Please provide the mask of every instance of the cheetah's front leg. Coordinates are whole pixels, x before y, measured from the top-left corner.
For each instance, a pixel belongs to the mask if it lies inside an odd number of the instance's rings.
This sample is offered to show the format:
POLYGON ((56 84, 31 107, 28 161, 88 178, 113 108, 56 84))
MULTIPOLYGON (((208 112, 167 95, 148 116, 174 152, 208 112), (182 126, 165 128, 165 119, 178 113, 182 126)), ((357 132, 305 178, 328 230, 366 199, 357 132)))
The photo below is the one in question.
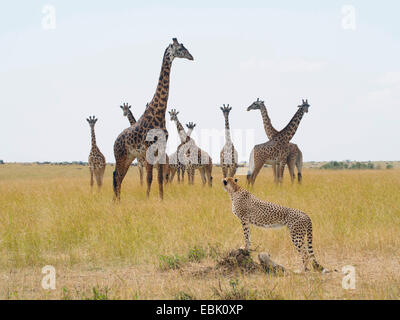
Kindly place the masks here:
POLYGON ((247 221, 243 221, 243 220, 241 221, 244 234, 245 242, 245 246, 244 250, 249 251, 250 249, 250 234, 249 223, 247 221))

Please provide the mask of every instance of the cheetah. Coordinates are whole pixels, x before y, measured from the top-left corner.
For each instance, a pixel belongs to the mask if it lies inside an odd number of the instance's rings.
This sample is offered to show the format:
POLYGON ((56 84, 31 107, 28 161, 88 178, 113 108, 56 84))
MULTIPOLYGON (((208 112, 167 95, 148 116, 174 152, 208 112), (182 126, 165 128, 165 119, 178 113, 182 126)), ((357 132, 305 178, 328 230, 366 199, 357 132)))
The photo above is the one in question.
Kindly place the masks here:
POLYGON ((325 273, 326 271, 317 261, 314 255, 312 244, 312 223, 310 218, 304 213, 299 210, 285 207, 280 205, 258 199, 248 191, 240 187, 237 183, 237 180, 230 177, 222 180, 224 190, 227 191, 232 202, 232 208, 233 214, 237 216, 241 221, 245 240, 245 250, 250 250, 250 232, 249 225, 252 224, 260 227, 269 228, 276 228, 286 226, 288 227, 292 241, 302 259, 304 271, 308 271, 307 266, 309 261, 312 260, 313 269, 325 273), (306 249, 304 246, 304 241, 305 235, 307 240, 306 249))

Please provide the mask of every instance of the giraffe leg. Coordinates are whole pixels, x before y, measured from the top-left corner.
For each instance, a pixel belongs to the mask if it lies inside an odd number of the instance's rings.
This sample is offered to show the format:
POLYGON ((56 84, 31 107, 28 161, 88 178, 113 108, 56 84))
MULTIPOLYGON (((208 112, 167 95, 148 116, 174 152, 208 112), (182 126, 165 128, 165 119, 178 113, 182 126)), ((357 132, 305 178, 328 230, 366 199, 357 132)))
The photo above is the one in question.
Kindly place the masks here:
POLYGON ((175 167, 171 167, 170 170, 169 184, 170 182, 171 184, 173 180, 176 172, 177 172, 177 169, 175 167))
POLYGON ((274 161, 272 165, 273 174, 274 178, 274 183, 277 184, 278 182, 278 166, 276 161, 274 161))
POLYGON ((190 166, 190 167, 187 168, 188 182, 189 185, 193 185, 194 183, 194 176, 195 172, 194 168, 190 166))
POLYGON ((101 187, 101 169, 96 169, 95 172, 95 176, 98 189, 99 191, 101 187))
POLYGON ((99 191, 102 186, 103 180, 105 169, 105 167, 98 169, 96 173, 96 180, 99 191))
POLYGON ((212 164, 208 165, 205 171, 206 171, 207 178, 209 187, 212 187, 212 164))
POLYGON ((113 178, 114 196, 114 200, 120 201, 120 197, 121 189, 122 182, 128 170, 130 165, 119 164, 118 167, 116 163, 116 168, 114 172, 113 173, 113 178))
POLYGON ((185 167, 183 167, 182 166, 181 171, 182 184, 184 184, 184 179, 185 171, 185 167))
POLYGON ((237 165, 236 163, 231 166, 230 177, 234 177, 236 173, 237 169, 237 165))
POLYGON ((250 182, 251 186, 255 186, 254 185, 256 178, 263 166, 263 162, 260 161, 256 163, 253 171, 251 174, 250 178, 250 182))
POLYGON ((162 165, 163 167, 163 172, 165 180, 165 184, 167 184, 169 182, 170 172, 170 166, 168 164, 164 164, 162 165))
POLYGON ((241 221, 242 225, 242 228, 244 233, 245 245, 244 250, 248 251, 249 249, 250 251, 250 244, 251 246, 250 237, 250 231, 248 222, 243 220, 241 221))
POLYGON ((220 167, 222 167, 223 178, 226 178, 228 174, 228 170, 225 164, 224 164, 220 167))
POLYGON ((120 195, 122 182, 128 170, 130 165, 134 159, 129 159, 129 162, 126 154, 118 154, 115 156, 116 160, 115 169, 113 173, 113 183, 114 197, 114 201, 119 201, 120 199, 120 195))
POLYGON ((203 187, 206 183, 205 170, 204 166, 200 168, 199 169, 202 181, 203 187))
POLYGON ((144 165, 141 160, 140 163, 138 160, 138 166, 140 178, 140 185, 143 186, 143 177, 144 165))
POLYGON ((93 177, 94 173, 92 168, 90 168, 90 178, 91 176, 90 181, 90 185, 92 189, 94 182, 94 181, 93 177))
POLYGON ((290 176, 292 184, 293 184, 295 179, 294 168, 295 164, 294 161, 291 160, 287 163, 290 176))
POLYGON ((147 188, 146 195, 148 199, 149 197, 153 176, 153 165, 152 165, 147 162, 146 161, 146 166, 147 184, 147 188))
POLYGON ((278 181, 280 185, 282 184, 283 180, 284 170, 286 163, 285 159, 284 161, 281 161, 279 170, 278 181))
POLYGON ((159 196, 162 201, 163 199, 163 175, 164 165, 160 164, 157 165, 158 169, 158 178, 159 192, 159 196))

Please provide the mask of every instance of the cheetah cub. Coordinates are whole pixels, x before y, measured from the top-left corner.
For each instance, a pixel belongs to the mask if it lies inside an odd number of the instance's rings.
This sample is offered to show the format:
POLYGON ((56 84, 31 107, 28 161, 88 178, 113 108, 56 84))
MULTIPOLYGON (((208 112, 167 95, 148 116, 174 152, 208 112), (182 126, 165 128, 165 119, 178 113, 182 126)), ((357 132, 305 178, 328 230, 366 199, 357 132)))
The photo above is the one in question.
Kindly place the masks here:
POLYGON ((269 202, 260 200, 248 191, 240 187, 237 183, 237 179, 227 178, 222 180, 224 190, 228 192, 232 202, 232 211, 241 221, 243 229, 245 241, 245 250, 250 250, 250 232, 249 225, 252 224, 260 227, 269 228, 275 228, 284 226, 288 227, 292 241, 300 255, 303 261, 304 271, 308 271, 307 267, 309 260, 312 260, 313 269, 325 273, 325 269, 318 263, 314 255, 312 244, 312 223, 310 218, 304 213, 299 210, 285 207, 269 202), (307 250, 304 246, 304 239, 306 235, 307 241, 307 250))

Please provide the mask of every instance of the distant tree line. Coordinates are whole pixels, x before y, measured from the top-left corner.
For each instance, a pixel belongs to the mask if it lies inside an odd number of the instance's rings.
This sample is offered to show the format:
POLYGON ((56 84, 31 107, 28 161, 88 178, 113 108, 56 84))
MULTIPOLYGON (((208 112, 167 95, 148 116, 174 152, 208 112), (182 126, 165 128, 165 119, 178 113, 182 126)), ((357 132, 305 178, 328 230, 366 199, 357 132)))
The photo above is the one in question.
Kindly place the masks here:
POLYGON ((4 164, 4 161, 2 160, 0 160, 0 164, 4 164))
MULTIPOLYGON (((377 169, 381 169, 381 165, 375 166, 371 161, 365 162, 355 162, 345 161, 341 162, 337 161, 332 161, 325 164, 320 167, 321 169, 338 170, 348 169, 353 170, 377 169)), ((393 164, 387 164, 385 169, 391 169, 393 168, 393 164)))

